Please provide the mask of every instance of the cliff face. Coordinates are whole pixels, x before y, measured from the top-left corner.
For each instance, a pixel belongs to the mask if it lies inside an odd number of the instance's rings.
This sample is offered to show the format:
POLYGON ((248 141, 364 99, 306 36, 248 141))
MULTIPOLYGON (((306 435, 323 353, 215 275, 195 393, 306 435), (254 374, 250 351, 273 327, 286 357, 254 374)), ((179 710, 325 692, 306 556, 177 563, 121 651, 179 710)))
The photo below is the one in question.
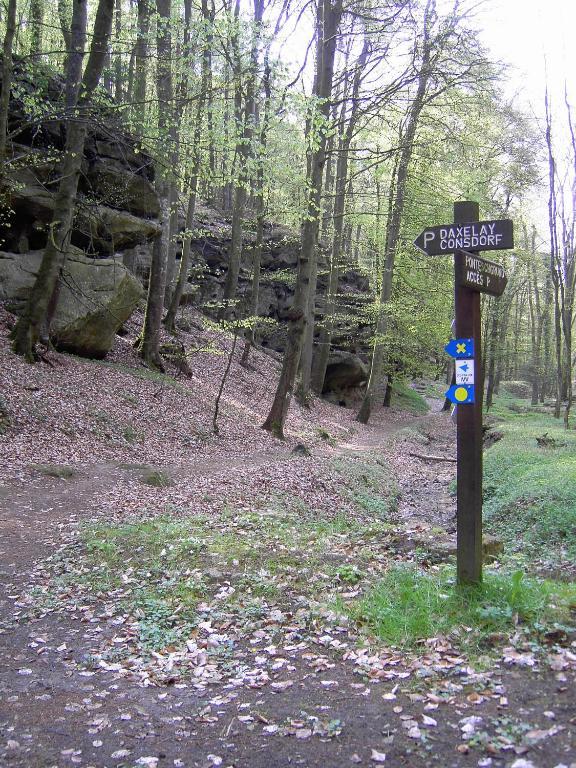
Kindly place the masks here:
MULTIPOLYGON (((153 185, 154 169, 151 157, 142 151, 122 129, 109 106, 104 102, 90 125, 85 147, 75 214, 66 262, 60 281, 56 309, 51 326, 51 337, 56 346, 88 357, 104 357, 112 345, 115 333, 133 312, 143 294, 142 284, 122 264, 122 252, 137 245, 147 245, 159 232, 159 200, 153 185)), ((17 60, 9 112, 10 153, 0 179, 0 297, 14 313, 23 306, 38 269, 50 232, 65 140, 65 126, 62 118, 63 80, 42 67, 35 68, 33 76, 17 60)))
MULTIPOLYGON (((153 185, 154 175, 153 161, 122 128, 111 109, 103 103, 100 114, 92 120, 85 147, 74 223, 70 243, 96 257, 109 257, 136 245, 146 243, 158 233, 159 200, 153 185)), ((61 119, 63 82, 60 78, 39 68, 32 76, 16 63, 15 81, 10 102, 9 129, 12 139, 12 150, 2 181, 2 219, 0 223, 0 240, 2 249, 15 254, 45 248, 54 206, 54 193, 60 177, 60 163, 65 141, 65 127, 61 119)))
MULTIPOLYGON (((147 282, 153 240, 160 233, 160 202, 154 187, 154 161, 122 127, 112 107, 104 101, 90 126, 86 142, 69 255, 59 307, 53 325, 55 343, 81 355, 101 357, 107 353, 115 333, 134 310, 147 282)), ((16 312, 24 301, 49 235, 65 137, 65 125, 60 117, 63 91, 63 80, 47 71, 38 70, 33 77, 17 63, 10 107, 11 154, 0 187, 0 297, 16 312)), ((266 228, 262 266, 259 314, 274 322, 268 325, 261 338, 263 345, 280 352, 284 345, 284 322, 292 302, 299 243, 298 233, 271 223, 266 228)), ((222 298, 230 240, 230 222, 224 214, 199 205, 193 249, 192 267, 184 300, 207 312, 222 298)), ((346 313, 364 300, 368 290, 368 280, 359 271, 351 270, 341 276, 341 310, 346 313)), ((240 312, 250 290, 252 237, 248 221, 243 262, 239 282, 240 312)), ((335 344, 351 353, 359 353, 366 347, 361 337, 337 332, 335 344)), ((327 285, 327 265, 320 269, 319 284, 321 294, 327 285)), ((185 200, 180 201, 180 227, 184 229, 185 200)), ((317 306, 319 320, 324 309, 321 298, 317 306)))

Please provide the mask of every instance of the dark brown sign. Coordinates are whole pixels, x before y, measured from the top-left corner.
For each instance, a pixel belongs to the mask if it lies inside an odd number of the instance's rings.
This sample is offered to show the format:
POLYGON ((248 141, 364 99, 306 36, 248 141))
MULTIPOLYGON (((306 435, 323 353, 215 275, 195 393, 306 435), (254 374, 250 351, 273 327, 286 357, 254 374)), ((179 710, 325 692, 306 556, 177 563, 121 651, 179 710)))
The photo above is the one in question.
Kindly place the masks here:
POLYGON ((507 283, 507 277, 504 269, 500 264, 481 258, 474 254, 463 251, 463 258, 456 262, 456 280, 459 285, 483 293, 487 293, 496 296, 500 296, 503 292, 507 283))
POLYGON ((513 220, 492 220, 449 224, 426 228, 414 241, 415 246, 428 255, 441 255, 455 252, 457 250, 468 250, 473 251, 510 249, 514 247, 513 230, 513 220))

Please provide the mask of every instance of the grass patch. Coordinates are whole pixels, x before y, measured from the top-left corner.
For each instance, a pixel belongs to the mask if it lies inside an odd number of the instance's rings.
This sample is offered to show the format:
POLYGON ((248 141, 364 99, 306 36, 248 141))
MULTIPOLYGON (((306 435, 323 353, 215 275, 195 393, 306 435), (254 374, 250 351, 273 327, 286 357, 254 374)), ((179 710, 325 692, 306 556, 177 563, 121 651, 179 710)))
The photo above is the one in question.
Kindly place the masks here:
POLYGON ((316 430, 316 433, 320 439, 324 441, 331 446, 336 446, 337 442, 336 438, 323 428, 319 426, 316 430))
POLYGON ((174 481, 167 472, 157 469, 147 469, 140 477, 140 481, 144 484, 154 487, 161 488, 169 487, 174 485, 174 481))
POLYGON ((206 589, 202 571, 199 567, 199 556, 205 545, 203 523, 192 520, 181 521, 165 516, 150 520, 136 520, 117 526, 100 524, 83 528, 83 538, 87 553, 87 566, 76 580, 81 582, 93 592, 108 592, 122 587, 127 596, 122 601, 138 621, 138 643, 146 651, 160 650, 177 643, 188 636, 195 619, 197 601, 205 595, 206 589))
POLYGON ((413 389, 404 381, 400 379, 395 379, 392 385, 392 395, 391 404, 400 409, 416 415, 422 415, 428 413, 429 407, 424 397, 413 389))
POLYGON ((143 435, 138 431, 131 425, 127 425, 123 430, 123 436, 126 441, 131 444, 143 441, 143 435))
POLYGON ((565 625, 576 606, 576 586, 535 579, 526 578, 520 571, 510 574, 487 573, 481 586, 455 588, 454 569, 444 569, 434 575, 420 571, 412 566, 395 566, 388 571, 383 579, 358 603, 351 610, 353 617, 389 644, 406 647, 415 647, 421 640, 440 635, 449 635, 459 638, 464 645, 478 645, 488 634, 514 631, 518 623, 537 629, 554 621, 565 625))
POLYGON ((89 554, 113 572, 130 567, 144 569, 148 572, 157 573, 176 567, 193 564, 203 544, 204 527, 201 521, 196 525, 193 518, 182 521, 166 516, 162 516, 148 520, 134 520, 121 525, 98 524, 84 528, 82 537, 89 554))
POLYGON ((345 480, 342 495, 346 501, 352 501, 356 510, 363 515, 375 521, 381 521, 393 518, 397 511, 399 490, 387 465, 382 459, 376 458, 370 459, 363 457, 357 459, 339 458, 334 460, 332 464, 336 470, 345 480))
POLYGON ((485 453, 484 472, 484 512, 488 530, 506 541, 509 549, 526 553, 551 562, 574 561, 576 554, 576 433, 565 430, 560 422, 552 417, 537 411, 520 413, 510 409, 510 404, 517 401, 513 398, 499 398, 494 412, 506 419, 498 427, 504 436, 485 453), (540 447, 536 439, 547 433, 553 443, 553 447, 540 447))
POLYGON ((34 464, 32 466, 34 470, 45 476, 54 478, 65 479, 71 479, 79 474, 78 470, 68 465, 48 464, 34 464))

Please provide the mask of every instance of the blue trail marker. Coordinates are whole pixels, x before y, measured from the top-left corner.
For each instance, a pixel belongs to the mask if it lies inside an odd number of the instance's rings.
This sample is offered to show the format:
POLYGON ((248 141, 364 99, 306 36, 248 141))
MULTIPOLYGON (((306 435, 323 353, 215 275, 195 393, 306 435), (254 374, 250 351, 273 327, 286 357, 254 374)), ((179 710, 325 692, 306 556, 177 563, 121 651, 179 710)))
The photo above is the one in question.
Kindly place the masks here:
POLYGON ((451 402, 457 405, 473 404, 475 401, 475 391, 473 385, 453 385, 446 391, 445 395, 451 402))
POLYGON ((445 350, 447 354, 456 359, 468 359, 474 357, 474 338, 461 338, 459 339, 452 339, 449 343, 445 345, 445 350))

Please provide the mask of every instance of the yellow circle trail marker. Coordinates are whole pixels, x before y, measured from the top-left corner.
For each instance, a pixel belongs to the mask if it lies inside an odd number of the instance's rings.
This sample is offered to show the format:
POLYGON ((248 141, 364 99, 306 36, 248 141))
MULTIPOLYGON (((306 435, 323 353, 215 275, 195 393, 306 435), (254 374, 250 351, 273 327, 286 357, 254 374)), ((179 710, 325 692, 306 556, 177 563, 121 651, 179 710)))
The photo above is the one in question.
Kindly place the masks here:
POLYGON ((455 397, 458 402, 463 402, 468 399, 468 391, 466 388, 462 387, 457 387, 454 393, 455 397))

